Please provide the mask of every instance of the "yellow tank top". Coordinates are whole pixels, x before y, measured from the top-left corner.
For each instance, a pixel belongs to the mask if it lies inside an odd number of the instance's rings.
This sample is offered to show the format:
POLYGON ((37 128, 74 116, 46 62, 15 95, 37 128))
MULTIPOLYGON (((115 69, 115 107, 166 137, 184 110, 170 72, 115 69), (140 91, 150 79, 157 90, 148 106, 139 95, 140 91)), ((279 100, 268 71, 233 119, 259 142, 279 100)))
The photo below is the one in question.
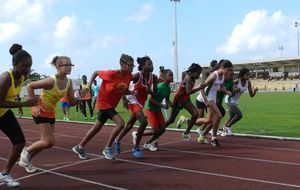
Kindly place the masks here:
POLYGON ((82 90, 87 89, 88 91, 84 97, 82 97, 82 100, 87 100, 91 99, 91 94, 90 89, 88 85, 89 84, 82 84, 84 83, 81 84, 82 90))
MULTIPOLYGON (((5 97, 5 101, 15 101, 16 96, 20 93, 24 82, 24 76, 21 76, 21 82, 18 87, 15 87, 15 83, 13 75, 13 71, 12 70, 8 70, 8 73, 10 77, 11 81, 11 86, 9 88, 5 97)), ((2 117, 9 109, 10 108, 0 108, 0 117, 2 117)))
MULTIPOLYGON (((69 88, 70 84, 70 79, 68 78, 67 84, 65 88, 65 89, 60 90, 59 88, 58 90, 57 80, 55 75, 51 75, 53 76, 49 76, 54 80, 54 85, 52 89, 51 90, 47 90, 43 89, 41 93, 40 100, 41 98, 40 105, 40 113, 39 117, 55 118, 55 110, 57 102, 59 102, 60 99, 67 96, 67 92, 69 88)), ((35 107, 33 107, 32 112, 33 116, 35 114, 35 110, 34 112, 35 107)))

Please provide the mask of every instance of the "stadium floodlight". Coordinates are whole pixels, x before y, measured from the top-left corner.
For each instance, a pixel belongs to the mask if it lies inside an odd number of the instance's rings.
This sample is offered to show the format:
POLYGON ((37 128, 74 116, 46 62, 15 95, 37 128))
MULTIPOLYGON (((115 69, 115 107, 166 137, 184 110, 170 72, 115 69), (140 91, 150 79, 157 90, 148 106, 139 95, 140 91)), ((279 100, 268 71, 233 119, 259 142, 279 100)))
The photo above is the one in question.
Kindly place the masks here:
POLYGON ((300 56, 299 45, 299 32, 300 22, 295 21, 297 22, 295 22, 295 27, 297 27, 297 32, 298 46, 298 56, 300 56))
POLYGON ((279 46, 280 54, 281 52, 281 58, 283 55, 283 51, 284 47, 283 46, 279 46))
POLYGON ((177 3, 181 2, 179 1, 181 0, 170 0, 170 2, 174 2, 174 9, 175 25, 175 32, 173 46, 174 44, 174 64, 175 78, 175 82, 179 82, 178 71, 178 49, 177 32, 177 3))

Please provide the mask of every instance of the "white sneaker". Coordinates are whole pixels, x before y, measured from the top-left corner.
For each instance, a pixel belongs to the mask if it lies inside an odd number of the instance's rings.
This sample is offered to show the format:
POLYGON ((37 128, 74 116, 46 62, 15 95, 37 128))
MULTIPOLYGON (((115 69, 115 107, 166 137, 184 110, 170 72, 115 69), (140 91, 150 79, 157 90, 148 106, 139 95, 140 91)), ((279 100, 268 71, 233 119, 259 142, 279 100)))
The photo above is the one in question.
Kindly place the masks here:
POLYGON ((26 168, 25 166, 25 170, 29 173, 33 173, 37 172, 37 168, 35 168, 32 164, 31 162, 26 168))
POLYGON ((227 133, 227 135, 231 136, 232 134, 232 132, 231 127, 223 127, 226 129, 227 133))
POLYGON ((155 142, 153 142, 149 144, 145 143, 143 147, 146 149, 150 150, 151 151, 157 151, 157 149, 154 145, 155 142))
POLYGON ((209 132, 212 136, 213 134, 213 130, 212 128, 209 132))
POLYGON ((4 175, 1 173, 0 174, 0 182, 4 183, 10 187, 18 187, 20 186, 20 182, 16 181, 10 174, 4 175))
POLYGON ((133 141, 134 146, 136 144, 137 132, 138 131, 134 131, 133 130, 132 135, 133 140, 132 138, 133 141))
POLYGON ((19 164, 21 167, 26 167, 30 165, 30 156, 27 150, 26 151, 26 147, 25 146, 21 154, 19 164))
POLYGON ((200 135, 202 135, 203 131, 202 132, 201 128, 198 128, 197 130, 196 128, 196 132, 200 135))

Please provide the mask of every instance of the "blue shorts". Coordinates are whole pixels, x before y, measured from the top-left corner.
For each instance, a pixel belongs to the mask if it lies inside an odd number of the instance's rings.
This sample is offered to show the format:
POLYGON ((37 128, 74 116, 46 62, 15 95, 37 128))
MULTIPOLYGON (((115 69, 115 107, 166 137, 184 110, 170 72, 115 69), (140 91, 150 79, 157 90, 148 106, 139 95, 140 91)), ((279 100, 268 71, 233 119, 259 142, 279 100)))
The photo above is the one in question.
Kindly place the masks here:
POLYGON ((70 108, 71 106, 69 102, 61 102, 61 107, 64 108, 70 108))

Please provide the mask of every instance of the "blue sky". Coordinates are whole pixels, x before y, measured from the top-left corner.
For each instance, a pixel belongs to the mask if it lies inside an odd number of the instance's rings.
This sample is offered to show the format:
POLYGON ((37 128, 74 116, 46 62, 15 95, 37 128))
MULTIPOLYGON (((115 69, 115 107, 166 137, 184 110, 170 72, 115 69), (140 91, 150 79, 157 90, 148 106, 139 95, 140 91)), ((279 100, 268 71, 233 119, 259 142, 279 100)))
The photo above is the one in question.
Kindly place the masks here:
MULTIPOLYGON (((10 45, 15 42, 20 43, 33 57, 33 69, 42 74, 51 75, 56 71, 48 64, 55 54, 70 56, 75 65, 70 78, 76 78, 80 75, 85 74, 89 76, 94 70, 109 69, 119 69, 118 61, 122 52, 132 55, 135 59, 139 56, 149 55, 153 60, 156 74, 160 65, 173 69, 173 48, 172 43, 174 39, 174 5, 168 0, 91 0, 87 1, 81 0, 0 0, 0 59, 1 70, 6 70, 11 67, 11 57, 8 52, 10 45)), ((283 57, 292 57, 297 55, 297 30, 294 25, 296 20, 300 21, 300 15, 299 10, 300 2, 292 0, 279 1, 273 0, 181 0, 177 7, 178 13, 178 38, 179 60, 179 72, 188 67, 191 63, 196 62, 204 66, 208 64, 211 59, 218 59, 227 58, 234 62, 255 59, 281 57, 279 46, 283 46, 283 57)))

